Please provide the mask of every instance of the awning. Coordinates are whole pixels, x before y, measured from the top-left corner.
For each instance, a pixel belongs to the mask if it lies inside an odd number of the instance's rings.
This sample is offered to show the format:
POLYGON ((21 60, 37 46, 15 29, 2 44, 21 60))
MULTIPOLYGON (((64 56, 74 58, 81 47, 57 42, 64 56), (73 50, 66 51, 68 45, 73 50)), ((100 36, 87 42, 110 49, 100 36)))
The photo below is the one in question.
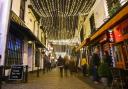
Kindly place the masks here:
POLYGON ((27 37, 27 39, 31 41, 35 41, 35 42, 38 47, 45 48, 45 46, 40 42, 42 41, 38 41, 40 40, 34 35, 32 31, 28 28, 27 27, 21 19, 12 11, 11 12, 11 16, 10 25, 10 29, 8 29, 16 35, 18 35, 23 38, 26 37, 27 37))
MULTIPOLYGON (((106 22, 93 34, 92 35, 90 38, 90 41, 94 40, 96 38, 102 34, 104 32, 110 28, 111 28, 122 20, 128 17, 128 2, 116 13, 114 13, 116 14, 112 17, 106 22)), ((85 39, 79 46, 76 50, 77 52, 79 50, 87 43, 85 39)))

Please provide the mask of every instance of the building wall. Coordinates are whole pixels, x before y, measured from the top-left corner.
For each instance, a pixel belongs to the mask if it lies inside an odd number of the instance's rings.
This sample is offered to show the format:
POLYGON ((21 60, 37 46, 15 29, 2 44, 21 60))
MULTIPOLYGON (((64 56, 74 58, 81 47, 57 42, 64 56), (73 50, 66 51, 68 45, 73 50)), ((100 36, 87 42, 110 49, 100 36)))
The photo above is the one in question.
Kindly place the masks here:
MULTIPOLYGON (((105 5, 104 0, 101 0, 96 7, 93 13, 94 13, 95 21, 96 28, 98 28, 106 21, 104 21, 107 17, 105 11, 105 5)), ((106 3, 106 5, 107 5, 107 4, 106 3)))
POLYGON ((90 31, 91 27, 90 29, 90 23, 88 19, 85 23, 84 21, 83 29, 84 27, 84 33, 85 31, 84 35, 85 33, 84 38, 85 38, 89 37, 91 30, 90 31))
POLYGON ((96 30, 106 21, 104 20, 108 18, 107 4, 106 0, 97 0, 91 10, 85 21, 83 26, 85 31, 85 37, 84 35, 85 38, 89 37, 91 33, 90 22, 89 20, 92 14, 94 14, 95 23, 96 29, 96 30))
MULTIPOLYGON (((42 31, 39 26, 39 22, 37 20, 35 16, 30 8, 28 8, 28 5, 30 5, 30 0, 26 0, 25 9, 25 13, 24 20, 25 24, 33 33, 37 38, 38 36, 38 38, 41 42, 41 33, 42 31)), ((36 67, 35 66, 35 48, 36 50, 35 46, 35 42, 31 42, 29 43, 33 46, 28 45, 29 42, 26 37, 24 40, 23 48, 24 46, 23 51, 23 65, 28 65, 29 67, 28 71, 29 70, 30 71, 35 70, 38 68, 36 67)), ((13 0, 12 5, 12 9, 16 14, 18 17, 20 13, 20 4, 21 0, 13 0)), ((40 56, 41 61, 40 59, 41 63, 43 61, 41 57, 41 54, 40 56)))
MULTIPOLYGON (((28 8, 26 9, 25 18, 25 23, 30 30, 34 33, 34 23, 35 19, 33 13, 32 15, 32 11, 28 8)), ((28 3, 27 4, 28 6, 28 3)))
POLYGON ((28 43, 27 39, 24 39, 24 44, 23 48, 24 46, 23 51, 23 63, 24 65, 28 65, 28 43))
POLYGON ((20 6, 21 0, 12 0, 12 9, 15 13, 18 17, 20 14, 20 6))

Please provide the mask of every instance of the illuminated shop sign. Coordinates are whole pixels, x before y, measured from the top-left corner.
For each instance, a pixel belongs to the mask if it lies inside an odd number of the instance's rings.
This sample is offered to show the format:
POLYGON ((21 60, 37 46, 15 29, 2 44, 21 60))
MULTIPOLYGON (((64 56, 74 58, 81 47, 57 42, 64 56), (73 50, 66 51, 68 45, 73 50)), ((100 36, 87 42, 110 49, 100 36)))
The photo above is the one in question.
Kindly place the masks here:
POLYGON ((114 31, 115 41, 118 42, 123 41, 124 40, 126 35, 128 35, 128 19, 127 19, 120 24, 115 27, 114 26, 114 31))

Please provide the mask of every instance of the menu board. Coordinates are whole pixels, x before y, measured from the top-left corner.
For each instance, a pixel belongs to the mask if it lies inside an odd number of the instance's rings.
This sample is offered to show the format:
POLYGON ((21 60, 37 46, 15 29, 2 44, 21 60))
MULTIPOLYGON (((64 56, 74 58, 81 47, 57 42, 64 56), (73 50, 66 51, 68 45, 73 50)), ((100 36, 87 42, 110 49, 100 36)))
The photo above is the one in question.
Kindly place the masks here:
POLYGON ((9 80, 22 80, 23 79, 23 75, 24 67, 21 65, 13 65, 11 68, 11 70, 9 80))

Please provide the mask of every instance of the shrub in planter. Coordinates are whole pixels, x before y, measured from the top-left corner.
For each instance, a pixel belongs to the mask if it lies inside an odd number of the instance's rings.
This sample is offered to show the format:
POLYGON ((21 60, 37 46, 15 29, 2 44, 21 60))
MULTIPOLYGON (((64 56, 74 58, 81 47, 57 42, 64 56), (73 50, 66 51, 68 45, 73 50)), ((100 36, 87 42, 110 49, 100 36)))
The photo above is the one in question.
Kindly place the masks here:
POLYGON ((101 82, 102 81, 104 85, 107 85, 108 81, 108 77, 111 76, 111 72, 109 66, 108 67, 107 63, 101 63, 98 69, 98 73, 101 78, 101 82))
POLYGON ((110 69, 108 65, 106 64, 108 63, 101 63, 98 69, 98 72, 99 76, 104 77, 109 77, 110 75, 110 69))

